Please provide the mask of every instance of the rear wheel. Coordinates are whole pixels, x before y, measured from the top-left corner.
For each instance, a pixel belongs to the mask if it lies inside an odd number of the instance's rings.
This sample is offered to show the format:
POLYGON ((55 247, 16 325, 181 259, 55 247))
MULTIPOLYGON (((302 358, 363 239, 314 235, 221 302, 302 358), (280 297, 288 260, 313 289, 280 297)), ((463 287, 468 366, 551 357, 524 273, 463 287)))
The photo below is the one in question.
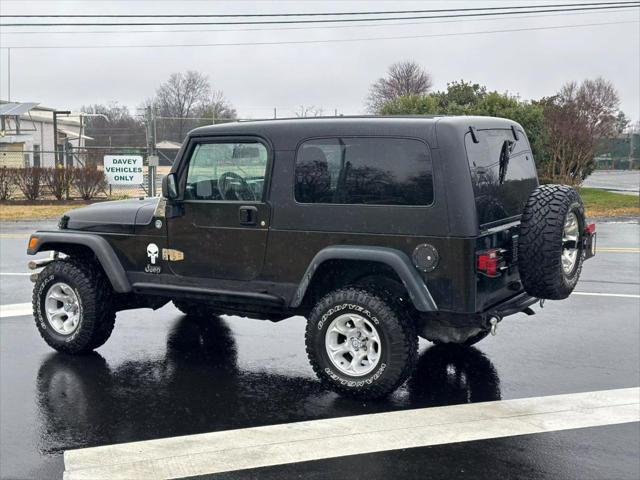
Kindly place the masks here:
POLYGON ((41 336, 53 348, 62 352, 74 354, 88 352, 104 344, 111 334, 115 323, 115 312, 112 305, 111 288, 101 271, 73 260, 58 260, 46 266, 38 276, 34 289, 32 301, 36 325, 41 336))
POLYGON ((584 238, 585 224, 584 207, 579 195, 573 188, 563 185, 541 185, 531 195, 523 212, 519 240, 518 266, 524 289, 532 296, 545 299, 563 299, 569 296, 577 284, 581 270, 584 257, 584 238))
POLYGON ((406 380, 413 370, 416 361, 418 341, 415 329, 403 310, 383 296, 358 288, 346 288, 329 293, 318 303, 309 316, 305 337, 308 357, 315 372, 324 385, 340 393, 365 398, 376 398, 385 396, 392 392, 406 380))

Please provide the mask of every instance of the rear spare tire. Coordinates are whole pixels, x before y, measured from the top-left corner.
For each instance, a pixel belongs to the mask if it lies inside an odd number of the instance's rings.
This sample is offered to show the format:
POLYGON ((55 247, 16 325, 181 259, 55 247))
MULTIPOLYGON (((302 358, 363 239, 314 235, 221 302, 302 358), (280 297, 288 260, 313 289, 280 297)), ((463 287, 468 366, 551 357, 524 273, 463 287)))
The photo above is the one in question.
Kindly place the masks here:
POLYGON ((528 294, 537 298, 557 300, 567 298, 576 286, 581 270, 584 257, 584 240, 585 224, 584 207, 578 192, 567 185, 542 185, 532 192, 528 200, 522 216, 519 239, 518 265, 522 283, 528 294))

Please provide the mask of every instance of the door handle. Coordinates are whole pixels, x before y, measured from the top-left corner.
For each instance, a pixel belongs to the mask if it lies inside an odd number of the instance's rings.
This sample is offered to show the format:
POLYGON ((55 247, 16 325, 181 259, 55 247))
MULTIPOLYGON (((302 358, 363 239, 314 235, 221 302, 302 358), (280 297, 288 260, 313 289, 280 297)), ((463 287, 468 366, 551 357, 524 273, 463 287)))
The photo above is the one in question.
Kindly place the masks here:
POLYGON ((257 225, 257 217, 258 211, 257 207, 253 206, 241 206, 239 209, 239 223, 242 225, 257 225))

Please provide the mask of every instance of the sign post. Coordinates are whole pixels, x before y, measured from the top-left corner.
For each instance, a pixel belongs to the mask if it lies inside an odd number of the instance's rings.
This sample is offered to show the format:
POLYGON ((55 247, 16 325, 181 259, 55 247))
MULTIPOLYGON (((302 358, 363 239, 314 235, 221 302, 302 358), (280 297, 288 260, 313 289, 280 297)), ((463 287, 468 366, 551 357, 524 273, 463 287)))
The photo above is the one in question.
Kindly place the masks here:
POLYGON ((149 174, 149 196, 156 196, 156 180, 157 168, 159 165, 159 155, 148 155, 147 162, 148 160, 149 174))
POLYGON ((143 171, 143 157, 139 155, 104 155, 104 172, 109 185, 140 185, 144 182, 143 171))

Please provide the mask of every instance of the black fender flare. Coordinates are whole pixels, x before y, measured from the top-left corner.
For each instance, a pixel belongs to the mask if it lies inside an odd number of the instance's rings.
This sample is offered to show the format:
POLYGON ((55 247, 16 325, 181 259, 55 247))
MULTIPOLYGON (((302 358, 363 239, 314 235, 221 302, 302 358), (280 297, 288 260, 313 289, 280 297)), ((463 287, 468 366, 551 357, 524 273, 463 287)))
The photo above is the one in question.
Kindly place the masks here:
POLYGON ((94 234, 61 232, 37 232, 30 237, 38 239, 34 247, 27 249, 27 255, 34 255, 40 252, 45 251, 57 250, 56 245, 63 244, 80 245, 85 246, 92 250, 100 263, 114 290, 119 293, 126 293, 132 291, 132 287, 120 262, 116 254, 108 242, 103 237, 94 234))
POLYGON ((372 261, 381 263, 391 267, 402 281, 416 310, 423 312, 431 312, 439 310, 427 286, 418 271, 411 262, 408 256, 403 252, 392 248, 384 247, 341 245, 337 245, 324 248, 315 255, 301 280, 290 304, 293 309, 300 306, 315 273, 320 265, 327 260, 343 260, 372 261))

